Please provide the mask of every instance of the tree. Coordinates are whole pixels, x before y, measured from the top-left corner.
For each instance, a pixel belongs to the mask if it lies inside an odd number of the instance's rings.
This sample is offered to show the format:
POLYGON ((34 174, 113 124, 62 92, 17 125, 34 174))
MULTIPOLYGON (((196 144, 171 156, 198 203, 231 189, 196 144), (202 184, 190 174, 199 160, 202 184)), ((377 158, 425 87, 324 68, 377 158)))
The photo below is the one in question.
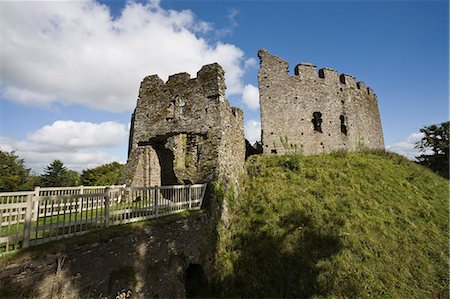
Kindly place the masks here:
POLYGON ((26 168, 24 164, 24 159, 19 158, 14 151, 10 152, 0 151, 0 191, 10 191, 29 190, 33 188, 32 184, 33 184, 30 178, 30 169, 26 168))
POLYGON ((428 126, 426 126, 420 130, 424 135, 420 141, 416 143, 416 148, 420 150, 423 154, 416 157, 419 163, 431 169, 440 175, 448 179, 449 177, 449 148, 450 122, 448 121, 439 124, 435 124, 428 126), (432 150, 432 154, 426 154, 426 152, 432 150))
POLYGON ((95 168, 83 170, 81 176, 81 184, 89 186, 96 186, 115 185, 119 184, 120 179, 125 166, 125 165, 121 164, 117 162, 106 164, 99 166, 95 168))
POLYGON ((50 164, 48 165, 44 171, 44 173, 41 177, 41 183, 43 187, 63 187, 79 185, 79 175, 76 171, 68 170, 60 160, 55 160, 50 164))

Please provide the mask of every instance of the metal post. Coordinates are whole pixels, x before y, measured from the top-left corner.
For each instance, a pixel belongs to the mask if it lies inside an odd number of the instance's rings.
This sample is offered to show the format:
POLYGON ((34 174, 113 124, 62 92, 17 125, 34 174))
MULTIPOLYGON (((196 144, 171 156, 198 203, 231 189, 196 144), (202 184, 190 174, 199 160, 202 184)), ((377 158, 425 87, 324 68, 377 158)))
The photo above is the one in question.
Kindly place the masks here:
POLYGON ((31 194, 27 196, 27 202, 25 216, 24 230, 23 237, 23 248, 25 248, 29 247, 30 238, 31 230, 32 217, 33 205, 33 194, 32 196, 31 194))
POLYGON ((107 187, 105 189, 105 200, 104 205, 105 211, 104 215, 105 219, 105 227, 109 227, 110 209, 110 189, 111 188, 107 187))

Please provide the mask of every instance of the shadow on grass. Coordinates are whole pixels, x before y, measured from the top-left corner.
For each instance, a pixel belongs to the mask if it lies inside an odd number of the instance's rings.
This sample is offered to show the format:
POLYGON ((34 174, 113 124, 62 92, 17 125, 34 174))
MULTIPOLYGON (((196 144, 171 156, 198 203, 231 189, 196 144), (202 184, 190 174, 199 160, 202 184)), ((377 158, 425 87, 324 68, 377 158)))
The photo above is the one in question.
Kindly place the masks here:
POLYGON ((280 297, 291 297, 306 298, 318 296, 327 296, 327 287, 318 284, 318 278, 320 274, 319 262, 330 259, 342 249, 342 244, 337 234, 337 228, 326 231, 318 230, 312 219, 303 213, 297 211, 289 213, 280 219, 279 227, 287 228, 281 233, 265 229, 263 225, 259 224, 242 234, 238 234, 233 241, 233 249, 238 257, 233 263, 234 271, 232 277, 228 277, 224 280, 220 296, 231 297, 251 297, 255 298, 280 297))

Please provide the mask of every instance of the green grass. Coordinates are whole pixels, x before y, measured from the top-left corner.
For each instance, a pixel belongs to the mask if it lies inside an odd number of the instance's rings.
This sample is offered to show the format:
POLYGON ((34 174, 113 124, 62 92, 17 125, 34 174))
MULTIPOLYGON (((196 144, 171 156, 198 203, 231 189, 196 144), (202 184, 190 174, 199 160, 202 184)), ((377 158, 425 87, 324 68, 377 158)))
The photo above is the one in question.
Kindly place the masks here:
POLYGON ((397 155, 383 152, 349 153, 338 152, 333 154, 307 157, 297 156, 272 157, 254 156, 247 164, 248 175, 244 181, 244 189, 232 208, 229 229, 221 232, 217 261, 216 296, 237 297, 357 297, 448 298, 449 292, 448 281, 449 253, 448 246, 449 226, 449 186, 448 182, 430 171, 397 155))

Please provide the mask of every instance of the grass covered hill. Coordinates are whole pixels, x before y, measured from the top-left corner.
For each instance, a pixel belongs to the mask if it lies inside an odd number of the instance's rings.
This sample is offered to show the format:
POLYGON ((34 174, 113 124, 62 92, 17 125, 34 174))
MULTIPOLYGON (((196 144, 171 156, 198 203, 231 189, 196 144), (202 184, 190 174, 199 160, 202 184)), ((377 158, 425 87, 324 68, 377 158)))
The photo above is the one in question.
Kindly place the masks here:
POLYGON ((448 242, 449 230, 449 183, 430 171, 397 155, 384 152, 352 153, 338 153, 310 157, 297 156, 271 157, 255 156, 248 162, 244 190, 237 200, 229 200, 231 218, 228 229, 219 230, 220 237, 217 262, 216 296, 239 297, 387 297, 414 298, 449 298, 448 278, 449 260, 448 242))

